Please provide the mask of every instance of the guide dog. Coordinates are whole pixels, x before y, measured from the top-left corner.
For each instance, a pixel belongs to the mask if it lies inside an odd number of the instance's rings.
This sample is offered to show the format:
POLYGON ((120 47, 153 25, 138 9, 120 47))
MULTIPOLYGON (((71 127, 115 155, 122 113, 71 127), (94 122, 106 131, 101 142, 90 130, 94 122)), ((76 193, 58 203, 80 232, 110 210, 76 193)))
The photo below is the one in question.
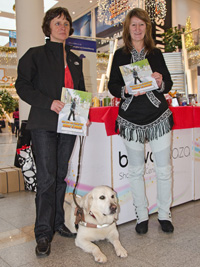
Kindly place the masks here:
MULTIPOLYGON (((91 190, 89 193, 82 197, 76 195, 76 200, 78 204, 82 209, 84 214, 84 218, 79 222, 77 234, 75 241, 76 246, 82 248, 86 252, 91 253, 94 257, 95 261, 102 263, 104 263, 107 261, 107 257, 103 254, 97 245, 91 242, 106 239, 112 243, 116 252, 117 256, 122 257, 127 257, 127 252, 122 246, 119 240, 119 234, 116 225, 116 221, 118 217, 119 208, 116 193, 114 190, 107 186, 98 186, 91 190)), ((69 193, 66 193, 65 200, 65 223, 72 233, 76 232, 75 226, 75 222, 76 218, 74 214, 75 214, 76 206, 73 199, 73 195, 69 193)))

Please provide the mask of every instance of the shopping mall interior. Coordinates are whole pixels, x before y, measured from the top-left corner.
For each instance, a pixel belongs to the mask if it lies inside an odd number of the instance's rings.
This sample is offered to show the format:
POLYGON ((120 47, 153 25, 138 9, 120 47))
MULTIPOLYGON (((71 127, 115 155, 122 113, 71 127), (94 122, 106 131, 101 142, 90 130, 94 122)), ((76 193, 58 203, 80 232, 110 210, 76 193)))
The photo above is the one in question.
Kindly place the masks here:
MULTIPOLYGON (((71 37, 71 46, 80 44, 84 47, 73 50, 77 55, 83 57, 83 70, 87 91, 91 94, 92 102, 89 113, 91 124, 88 128, 84 141, 79 181, 76 193, 82 196, 99 185, 106 185, 112 187, 117 193, 120 210, 117 222, 117 227, 121 244, 126 250, 129 256, 122 258, 116 255, 113 245, 105 240, 100 240, 94 242, 108 258, 104 266, 151 267, 200 267, 200 117, 200 0, 128 0, 124 1, 104 0, 0 0, 0 186, 0 267, 33 267, 94 266, 99 265, 91 254, 85 252, 75 245, 75 238, 69 238, 61 236, 56 232, 51 243, 51 254, 47 257, 37 258, 35 251, 36 243, 34 229, 36 215, 35 204, 36 189, 27 185, 34 176, 30 176, 28 181, 21 161, 26 144, 21 144, 21 137, 27 135, 26 131, 22 133, 27 122, 30 106, 20 99, 16 92, 15 84, 19 59, 31 47, 42 45, 46 42, 41 27, 44 14, 49 8, 61 6, 67 8, 72 17, 74 33, 71 37), (156 201, 157 191, 156 177, 151 150, 147 143, 145 153, 145 176, 146 193, 148 200, 149 218, 148 233, 140 235, 135 231, 136 223, 136 216, 128 179, 128 166, 127 153, 123 143, 120 138, 115 132, 115 121, 118 113, 119 99, 112 96, 108 90, 108 82, 113 56, 116 50, 123 45, 122 36, 124 16, 129 9, 136 7, 146 9, 152 21, 153 34, 156 45, 162 51, 173 82, 171 93, 165 96, 174 118, 174 125, 172 129, 172 146, 171 160, 173 168, 172 199, 172 220, 174 227, 174 233, 163 232, 158 221, 158 209, 156 201), (21 130, 16 135, 13 129, 13 113, 18 106, 21 130), (175 45, 170 43, 170 37, 175 41, 175 45), (5 105, 9 101, 9 108, 5 105)), ((67 184, 66 193, 72 193, 75 185, 78 172, 78 164, 80 148, 78 137, 69 164, 69 169, 65 180, 67 184)), ((31 153, 26 160, 34 166, 33 156, 31 153)), ((31 171, 35 175, 35 166, 31 171)))

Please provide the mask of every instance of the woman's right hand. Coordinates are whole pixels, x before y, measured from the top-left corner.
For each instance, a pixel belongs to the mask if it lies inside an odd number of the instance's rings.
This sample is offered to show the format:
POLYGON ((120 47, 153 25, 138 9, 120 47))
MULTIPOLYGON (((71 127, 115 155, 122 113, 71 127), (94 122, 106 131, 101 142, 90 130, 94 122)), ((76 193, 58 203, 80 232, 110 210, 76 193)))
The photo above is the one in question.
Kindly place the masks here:
POLYGON ((59 114, 59 113, 63 108, 65 105, 64 103, 59 100, 54 100, 52 103, 51 108, 50 109, 58 114, 59 114))

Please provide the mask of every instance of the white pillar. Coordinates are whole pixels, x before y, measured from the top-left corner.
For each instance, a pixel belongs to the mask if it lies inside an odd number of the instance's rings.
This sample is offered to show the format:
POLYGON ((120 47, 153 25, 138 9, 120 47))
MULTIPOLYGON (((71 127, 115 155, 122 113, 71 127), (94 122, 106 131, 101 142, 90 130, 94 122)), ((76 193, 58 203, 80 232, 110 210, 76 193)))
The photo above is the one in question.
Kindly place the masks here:
MULTIPOLYGON (((18 61, 24 53, 31 47, 42 45, 45 43, 45 38, 41 28, 42 22, 44 15, 44 5, 43 0, 15 0, 16 12, 16 22, 17 44, 17 55, 18 61)), ((30 108, 30 106, 26 103, 20 99, 19 104, 20 120, 27 120, 30 108)))

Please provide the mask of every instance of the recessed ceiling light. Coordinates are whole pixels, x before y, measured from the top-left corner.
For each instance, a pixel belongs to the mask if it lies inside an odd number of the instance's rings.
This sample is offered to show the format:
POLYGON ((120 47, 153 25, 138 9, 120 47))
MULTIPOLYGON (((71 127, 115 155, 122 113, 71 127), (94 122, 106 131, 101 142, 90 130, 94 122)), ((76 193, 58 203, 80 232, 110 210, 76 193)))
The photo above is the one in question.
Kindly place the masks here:
POLYGON ((72 14, 74 15, 75 13, 73 10, 72 14))
POLYGON ((92 3, 94 1, 91 0, 88 2, 92 3))

